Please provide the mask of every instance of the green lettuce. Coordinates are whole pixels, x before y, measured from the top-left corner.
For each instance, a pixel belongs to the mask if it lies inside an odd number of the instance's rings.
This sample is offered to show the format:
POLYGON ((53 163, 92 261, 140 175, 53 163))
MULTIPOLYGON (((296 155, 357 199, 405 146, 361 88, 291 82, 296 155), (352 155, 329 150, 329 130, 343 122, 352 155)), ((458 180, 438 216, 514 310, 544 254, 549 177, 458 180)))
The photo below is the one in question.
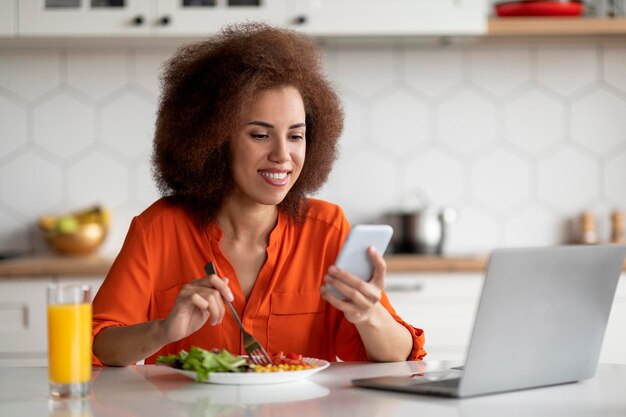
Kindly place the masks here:
POLYGON ((210 351, 197 347, 191 347, 189 351, 181 350, 177 356, 173 354, 157 357, 157 363, 169 365, 181 369, 196 372, 196 378, 198 382, 205 382, 208 378, 210 372, 247 372, 250 368, 245 358, 234 355, 224 349, 217 351, 210 351))

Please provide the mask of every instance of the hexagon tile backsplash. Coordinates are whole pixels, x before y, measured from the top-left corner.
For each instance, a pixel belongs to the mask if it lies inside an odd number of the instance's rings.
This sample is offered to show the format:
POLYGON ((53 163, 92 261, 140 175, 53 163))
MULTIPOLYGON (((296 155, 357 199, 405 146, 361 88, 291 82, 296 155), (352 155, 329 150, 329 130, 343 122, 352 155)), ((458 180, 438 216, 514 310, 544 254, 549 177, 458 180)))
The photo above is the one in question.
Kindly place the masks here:
MULTIPOLYGON (((317 196, 341 204, 352 223, 381 221, 383 213, 419 203, 417 189, 436 207, 453 206, 459 211, 459 219, 451 227, 447 249, 450 254, 480 253, 497 246, 550 245, 570 241, 574 223, 582 209, 596 212, 600 239, 609 238, 609 212, 615 208, 626 209, 626 48, 620 39, 488 39, 443 45, 406 40, 373 44, 328 42, 324 45, 326 70, 341 94, 347 116, 339 158, 330 180, 317 196)), ((46 213, 58 213, 100 203, 112 209, 115 221, 102 253, 114 256, 122 242, 131 218, 158 198, 149 163, 159 89, 158 75, 163 62, 174 50, 170 47, 103 47, 15 48, 0 47, 0 250, 17 249, 45 250, 35 227, 37 217, 46 213)))

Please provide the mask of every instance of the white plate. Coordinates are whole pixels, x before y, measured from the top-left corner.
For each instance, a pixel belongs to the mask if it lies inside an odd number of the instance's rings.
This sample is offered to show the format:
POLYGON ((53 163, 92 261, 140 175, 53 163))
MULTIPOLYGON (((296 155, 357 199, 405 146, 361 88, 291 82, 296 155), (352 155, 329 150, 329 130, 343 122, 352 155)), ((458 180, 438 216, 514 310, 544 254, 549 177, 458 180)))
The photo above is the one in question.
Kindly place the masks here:
MULTIPOLYGON (((300 380, 316 373, 328 367, 330 362, 321 359, 309 358, 303 358, 304 361, 312 365, 316 365, 316 367, 297 371, 271 372, 244 372, 240 373, 222 372, 215 372, 209 373, 208 380, 203 383, 235 385, 248 385, 273 384, 290 382, 300 380)), ((197 380, 195 371, 189 371, 175 368, 171 368, 176 371, 194 380, 197 380)))
MULTIPOLYGON (((170 399, 188 405, 193 405, 193 412, 189 412, 190 416, 198 415, 198 410, 202 410, 201 416, 212 416, 225 415, 218 412, 211 413, 206 411, 211 407, 229 406, 248 406, 273 403, 272 404, 304 401, 324 397, 330 394, 329 389, 306 379, 282 384, 250 385, 229 385, 207 384, 179 384, 176 388, 170 387, 163 390, 164 395, 170 399)), ((236 415, 251 415, 242 413, 236 415)))

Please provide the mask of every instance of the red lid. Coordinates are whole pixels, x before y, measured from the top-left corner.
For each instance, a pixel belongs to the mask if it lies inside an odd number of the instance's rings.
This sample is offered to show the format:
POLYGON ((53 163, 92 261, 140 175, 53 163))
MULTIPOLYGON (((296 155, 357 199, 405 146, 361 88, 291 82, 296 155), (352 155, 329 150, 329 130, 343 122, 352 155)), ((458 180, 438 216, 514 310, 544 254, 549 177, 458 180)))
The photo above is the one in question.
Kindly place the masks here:
POLYGON ((579 2, 540 1, 515 1, 496 4, 495 8, 497 15, 501 17, 524 16, 580 16, 584 9, 584 5, 579 2))

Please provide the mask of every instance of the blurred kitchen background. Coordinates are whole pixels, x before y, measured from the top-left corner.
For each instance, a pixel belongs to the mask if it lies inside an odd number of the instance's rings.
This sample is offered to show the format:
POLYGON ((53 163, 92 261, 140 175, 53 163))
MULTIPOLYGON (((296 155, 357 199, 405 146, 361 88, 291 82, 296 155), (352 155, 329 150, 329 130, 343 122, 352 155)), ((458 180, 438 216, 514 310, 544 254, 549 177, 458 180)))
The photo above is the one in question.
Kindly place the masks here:
MULTIPOLYGON (((448 228, 447 254, 476 254, 498 246, 552 245, 577 240, 580 212, 590 210, 595 217, 598 241, 610 240, 610 212, 626 208, 626 46, 623 36, 578 36, 532 36, 394 37, 320 38, 326 70, 342 96, 346 117, 340 157, 330 179, 318 196, 342 205, 352 223, 385 221, 384 214, 427 204, 433 208, 454 207, 459 217, 448 228)), ((4 38, 0 47, 0 250, 46 250, 35 222, 41 215, 67 212, 99 203, 112 211, 111 229, 100 253, 113 256, 119 250, 131 218, 159 197, 152 180, 150 157, 162 64, 184 40, 128 42, 114 40, 48 42, 22 42, 4 38)))
MULTIPOLYGON (((45 290, 50 283, 88 283, 97 292, 133 218, 159 197, 152 178, 150 159, 162 65, 181 44, 214 33, 223 23, 251 19, 287 26, 315 36, 323 50, 323 64, 342 98, 346 116, 340 157, 329 180, 317 196, 341 205, 352 223, 406 220, 402 228, 395 224, 396 236, 405 235, 408 245, 428 236, 427 252, 441 252, 444 257, 389 256, 386 291, 400 316, 426 331, 429 359, 463 359, 472 327, 488 251, 501 246, 540 246, 579 242, 607 242, 620 236, 626 203, 626 19, 622 0, 489 2, 482 0, 19 0, 1 0, 0 11, 0 254, 34 254, 0 264, 0 366, 45 364, 47 356, 45 290), (65 233, 80 221, 87 232, 96 234, 111 212, 108 235, 94 256, 55 256, 45 243, 40 225, 52 236, 71 241, 83 232, 65 233), (443 247, 439 213, 447 222, 443 247), (66 222, 54 216, 83 211, 66 222)), ((626 275, 621 276, 601 356, 601 362, 625 363, 626 342, 626 275)))

